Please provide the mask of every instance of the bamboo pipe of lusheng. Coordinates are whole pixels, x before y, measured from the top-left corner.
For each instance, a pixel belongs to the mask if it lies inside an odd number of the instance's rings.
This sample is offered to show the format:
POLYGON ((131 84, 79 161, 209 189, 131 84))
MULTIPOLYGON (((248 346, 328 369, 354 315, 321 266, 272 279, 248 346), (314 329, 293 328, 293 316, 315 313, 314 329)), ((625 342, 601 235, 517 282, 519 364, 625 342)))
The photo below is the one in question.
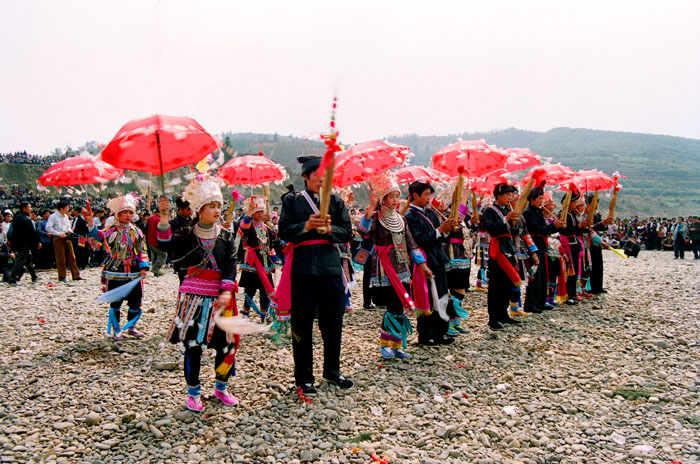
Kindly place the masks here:
POLYGON ((573 193, 574 192, 570 189, 569 189, 564 199, 560 216, 561 221, 566 221, 568 213, 569 207, 573 193))
POLYGON ((270 214, 270 189, 269 184, 265 184, 262 186, 263 194, 265 201, 266 215, 269 216, 270 214))
MULTIPOLYGON (((335 162, 335 153, 333 153, 330 164, 325 170, 322 182, 321 191, 321 198, 319 212, 321 220, 325 220, 328 213, 330 202, 335 162)), ((324 234, 326 233, 326 227, 322 226, 317 229, 319 233, 324 234)))
POLYGON ((617 199, 617 195, 618 193, 616 189, 613 193, 613 194, 612 198, 610 202, 609 211, 608 217, 612 220, 616 217, 614 215, 615 213, 615 208, 617 199))
POLYGON ((479 221, 478 203, 477 200, 476 194, 473 190, 471 193, 472 211, 472 222, 474 223, 479 221))
POLYGON ((457 225, 455 225, 454 230, 458 230, 459 216, 459 207, 461 202, 464 186, 464 176, 460 170, 458 177, 457 184, 452 196, 452 200, 449 218, 457 221, 457 225))
MULTIPOLYGON (((523 190, 520 195, 516 204, 514 211, 520 214, 524 211, 528 201, 528 196, 530 192, 534 182, 534 177, 531 177, 523 190)), ((516 225, 517 221, 513 221, 513 224, 516 225)))

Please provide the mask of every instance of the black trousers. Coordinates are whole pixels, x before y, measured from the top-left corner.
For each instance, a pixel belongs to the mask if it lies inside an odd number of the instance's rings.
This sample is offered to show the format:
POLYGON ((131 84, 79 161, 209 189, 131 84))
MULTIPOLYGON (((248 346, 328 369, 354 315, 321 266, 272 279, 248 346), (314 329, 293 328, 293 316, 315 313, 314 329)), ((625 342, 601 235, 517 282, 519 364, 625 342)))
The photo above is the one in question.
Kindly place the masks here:
POLYGON ((20 280, 24 272, 25 266, 27 270, 30 274, 33 281, 37 279, 37 275, 32 264, 32 255, 30 250, 16 252, 16 257, 14 261, 14 265, 9 280, 10 283, 15 283, 20 280))
MULTIPOLYGON (((184 355, 184 375, 188 386, 195 387, 200 384, 200 375, 202 350, 201 346, 197 345, 192 347, 187 348, 184 355)), ((228 352, 224 352, 224 347, 216 349, 214 369, 218 368, 225 358, 228 352)), ((234 366, 227 375, 222 376, 215 372, 215 379, 225 383, 232 374, 235 374, 235 363, 234 366)), ((229 346, 232 350, 233 345, 229 346)))
POLYGON ((370 288, 371 270, 371 262, 370 264, 371 257, 368 258, 363 267, 363 280, 362 284, 363 292, 363 306, 367 306, 371 305, 372 301, 372 292, 370 288))
POLYGON ((342 336, 343 317, 345 312, 345 292, 341 276, 315 275, 292 275, 292 301, 291 322, 295 381, 297 385, 314 382, 313 367, 313 327, 314 319, 318 318, 318 324, 323 341, 324 349, 323 376, 327 378, 332 378, 340 376, 340 356, 342 336))
POLYGON ((603 289, 603 272, 604 270, 602 248, 599 246, 591 245, 590 250, 591 261, 592 267, 590 279, 591 289, 592 293, 600 293, 603 289))
MULTIPOLYGON (((141 306, 142 298, 142 285, 139 284, 129 293, 125 299, 110 303, 110 307, 114 308, 117 321, 120 321, 120 308, 124 300, 126 300, 128 305, 129 310, 127 314, 127 320, 129 321, 136 317, 141 306)), ((107 291, 112 290, 128 283, 130 281, 122 280, 110 280, 107 284, 107 291)))
POLYGON ((684 239, 680 238, 674 241, 674 257, 684 259, 685 244, 684 239))
POLYGON ((700 258, 700 240, 698 239, 693 239, 692 242, 692 249, 694 256, 696 259, 700 258))
POLYGON ((500 322, 510 319, 507 312, 512 294, 513 284, 503 269, 497 264, 495 260, 489 260, 489 282, 487 298, 487 303, 489 319, 489 324, 500 322))
POLYGON ((525 311, 531 311, 536 308, 543 309, 546 301, 547 285, 548 280, 547 269, 547 257, 545 252, 537 250, 537 255, 539 259, 539 264, 532 281, 528 281, 524 307, 525 311))
POLYGON ((577 296, 577 285, 579 276, 580 260, 581 262, 579 255, 580 251, 580 247, 577 245, 572 245, 571 248, 572 258, 574 271, 574 275, 567 277, 566 285, 568 298, 572 299, 577 296))

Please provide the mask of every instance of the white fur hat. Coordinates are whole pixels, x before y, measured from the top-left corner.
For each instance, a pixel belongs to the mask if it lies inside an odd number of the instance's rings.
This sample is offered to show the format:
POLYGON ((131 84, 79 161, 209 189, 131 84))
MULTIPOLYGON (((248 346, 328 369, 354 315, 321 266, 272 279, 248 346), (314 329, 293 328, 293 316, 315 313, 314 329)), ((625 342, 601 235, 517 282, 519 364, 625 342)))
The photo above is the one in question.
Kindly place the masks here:
POLYGON ((187 186, 182 196, 184 200, 188 201, 192 210, 192 217, 194 217, 204 205, 217 201, 223 205, 223 198, 221 190, 222 181, 218 178, 210 177, 206 177, 200 180, 196 178, 187 186))
POLYGON ((245 201, 245 205, 246 211, 250 208, 250 205, 252 201, 253 209, 251 213, 252 214, 260 211, 264 212, 266 208, 265 198, 261 196, 255 195, 250 197, 245 201))

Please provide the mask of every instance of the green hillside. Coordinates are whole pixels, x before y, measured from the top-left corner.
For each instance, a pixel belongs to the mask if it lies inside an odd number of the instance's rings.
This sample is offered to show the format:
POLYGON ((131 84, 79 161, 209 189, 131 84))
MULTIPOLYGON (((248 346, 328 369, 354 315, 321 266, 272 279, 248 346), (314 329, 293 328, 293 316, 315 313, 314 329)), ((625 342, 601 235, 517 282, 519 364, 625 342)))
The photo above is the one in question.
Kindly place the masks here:
MULTIPOLYGON (((489 143, 504 147, 526 147, 556 163, 560 162, 575 169, 600 169, 610 174, 618 169, 625 177, 617 208, 619 217, 637 214, 644 216, 663 216, 700 214, 700 140, 658 135, 565 128, 556 128, 544 133, 511 129, 479 133, 467 133, 444 136, 399 135, 386 137, 389 141, 411 146, 415 156, 410 163, 428 165, 433 152, 457 140, 484 139, 489 143)), ((296 157, 302 154, 323 153, 325 147, 321 142, 276 134, 236 133, 223 133, 221 137, 229 151, 245 154, 263 151, 271 158, 286 167, 296 188, 300 188, 304 185, 297 173, 296 157)), ((47 166, 0 164, 0 184, 5 185, 16 183, 26 186, 34 186, 38 177, 47 166)), ((114 186, 109 186, 107 193, 137 189, 135 184, 114 186)), ((277 198, 284 190, 283 186, 272 185, 272 192, 277 198)), ((356 194, 360 202, 366 201, 366 191, 356 194)), ((601 201, 602 209, 607 208, 608 199, 604 196, 601 201)), ((188 171, 181 169, 172 175, 182 175, 188 171)), ((130 175, 145 178, 145 174, 131 173, 130 175)), ((251 190, 246 187, 241 189, 247 195, 251 190)), ((226 152, 225 160, 232 158, 226 152)))

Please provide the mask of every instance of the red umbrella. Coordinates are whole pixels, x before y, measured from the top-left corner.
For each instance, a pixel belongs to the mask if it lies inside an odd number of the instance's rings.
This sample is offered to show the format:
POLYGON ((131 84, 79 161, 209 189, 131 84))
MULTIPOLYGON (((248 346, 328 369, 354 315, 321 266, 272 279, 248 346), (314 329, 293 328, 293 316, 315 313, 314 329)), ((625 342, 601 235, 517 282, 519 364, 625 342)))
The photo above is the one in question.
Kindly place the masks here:
POLYGON ((221 167, 217 175, 228 184, 233 185, 258 185, 272 181, 283 181, 289 177, 284 167, 274 162, 265 156, 261 151, 258 155, 246 155, 233 158, 221 167))
POLYGON ((508 156, 496 147, 488 144, 483 140, 479 141, 460 141, 442 148, 432 155, 432 162, 433 168, 446 173, 451 176, 457 176, 460 172, 472 177, 479 177, 497 169, 504 167, 508 156))
POLYGON ((403 146, 383 141, 373 141, 354 145, 337 155, 335 162, 333 185, 337 187, 344 187, 365 181, 405 162, 406 157, 410 152, 410 147, 403 146))
POLYGON ((439 171, 426 167, 409 165, 411 166, 404 166, 395 171, 397 176, 397 182, 400 184, 409 184, 416 181, 419 181, 435 183, 444 182, 449 180, 449 176, 439 171))
POLYGON ((102 152, 102 159, 107 162, 119 168, 145 172, 161 176, 167 172, 189 164, 197 163, 220 146, 218 142, 200 125, 192 118, 155 115, 146 118, 129 121, 118 132, 102 152))
POLYGON ((505 169, 500 169, 478 178, 469 178, 468 189, 473 191, 480 195, 492 195, 496 185, 500 183, 509 183, 509 179, 505 176, 506 172, 505 169))
POLYGON ((577 174, 572 169, 560 164, 546 164, 535 168, 526 173, 521 181, 521 185, 526 185, 529 181, 531 177, 534 177, 534 186, 540 186, 544 180, 549 185, 557 184, 571 180, 577 174))
POLYGON ((41 175, 38 180, 42 185, 65 186, 101 183, 114 179, 123 175, 123 171, 105 162, 98 157, 87 154, 83 154, 63 160, 54 164, 41 175))
MULTIPOLYGON (((580 191, 589 192, 600 190, 608 190, 616 187, 619 185, 617 181, 603 172, 594 169, 592 170, 579 170, 569 183, 573 183, 580 191)), ((567 185, 561 185, 559 189, 564 191, 568 190, 568 182, 567 185)))
POLYGON ((524 148, 515 148, 511 149, 502 149, 509 156, 504 167, 509 172, 520 171, 535 166, 542 165, 541 157, 528 149, 524 148))

